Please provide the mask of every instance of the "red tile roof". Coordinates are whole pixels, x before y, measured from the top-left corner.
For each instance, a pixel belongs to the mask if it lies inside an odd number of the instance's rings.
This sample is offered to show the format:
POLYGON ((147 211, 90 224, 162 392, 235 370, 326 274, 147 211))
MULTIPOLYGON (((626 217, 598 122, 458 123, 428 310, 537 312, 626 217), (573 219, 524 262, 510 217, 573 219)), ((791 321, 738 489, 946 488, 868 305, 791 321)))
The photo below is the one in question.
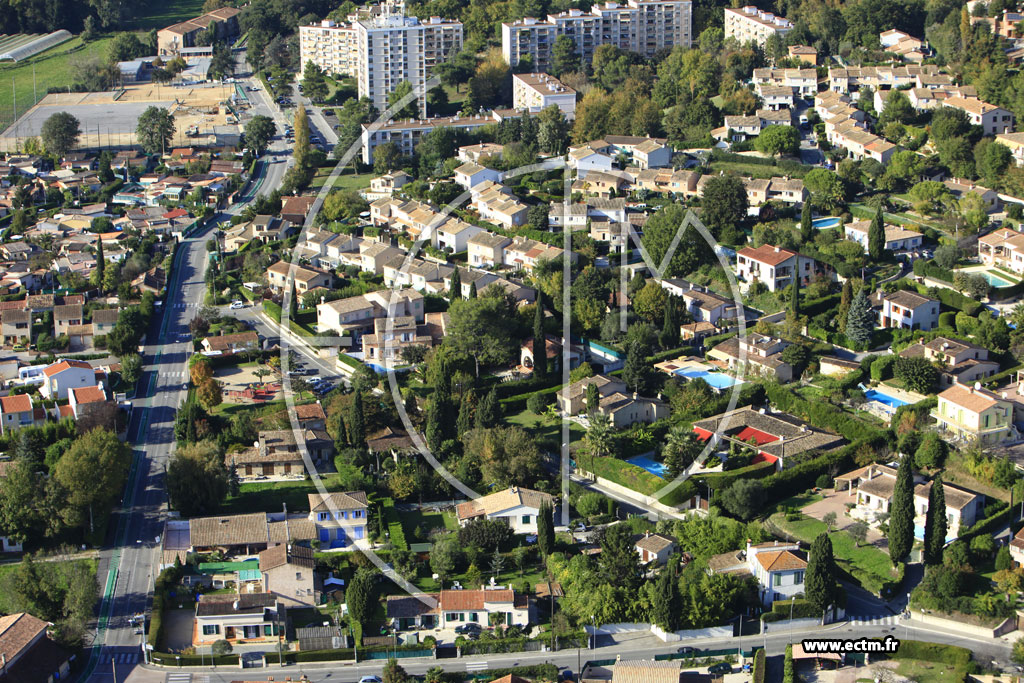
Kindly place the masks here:
POLYGON ((26 394, 20 394, 4 397, 0 397, 0 412, 13 414, 27 412, 31 411, 33 407, 30 397, 26 394))
POLYGON ((779 264, 797 255, 796 252, 766 244, 756 248, 745 247, 738 252, 738 254, 752 260, 774 266, 779 264))
POLYGON ((43 370, 44 375, 50 377, 72 367, 92 370, 92 366, 83 361, 75 360, 65 360, 52 364, 43 370))
POLYGON ((83 387, 71 388, 70 390, 74 396, 77 404, 81 404, 99 402, 103 402, 107 400, 103 391, 97 386, 87 386, 83 387))

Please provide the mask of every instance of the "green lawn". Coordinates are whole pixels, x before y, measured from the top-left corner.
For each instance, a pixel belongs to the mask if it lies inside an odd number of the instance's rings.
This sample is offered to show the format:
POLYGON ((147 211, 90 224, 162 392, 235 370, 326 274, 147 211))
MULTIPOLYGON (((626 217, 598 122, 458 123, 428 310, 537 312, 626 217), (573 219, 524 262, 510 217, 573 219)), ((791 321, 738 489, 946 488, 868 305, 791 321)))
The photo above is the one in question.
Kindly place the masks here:
POLYGON ((919 660, 905 659, 900 661, 896 672, 910 680, 920 683, 934 683, 966 680, 967 667, 957 667, 949 664, 919 660))
MULTIPOLYGON (((873 546, 867 545, 857 547, 852 537, 843 531, 836 531, 831 534, 834 555, 838 566, 847 572, 866 589, 878 594, 885 584, 895 579, 888 554, 873 546)), ((809 544, 820 534, 826 530, 824 522, 803 515, 799 521, 786 521, 783 513, 776 513, 769 519, 779 528, 802 542, 809 544)))
POLYGON ((40 99, 46 94, 48 88, 65 88, 71 84, 76 64, 95 58, 105 60, 112 37, 107 37, 85 44, 77 36, 71 40, 51 48, 27 60, 16 63, 5 62, 0 67, 0 82, 9 84, 14 81, 14 94, 11 88, 0 88, 0 128, 5 128, 14 122, 14 106, 16 100, 18 116, 22 115, 33 103, 33 70, 35 77, 35 95, 40 99))
MULTIPOLYGON (((332 190, 358 190, 367 188, 370 184, 370 180, 376 175, 372 173, 360 174, 356 174, 346 171, 336 178, 332 186, 332 190)), ((325 185, 333 167, 321 167, 310 183, 310 189, 318 190, 325 185)))
POLYGON ((176 0, 169 2, 162 0, 143 0, 140 5, 137 18, 132 22, 134 30, 147 31, 154 28, 158 29, 201 15, 203 11, 204 0, 176 0))
POLYGON ((454 532, 459 528, 455 516, 451 513, 432 512, 420 510, 401 512, 400 518, 407 542, 414 543, 429 542, 429 531, 436 528, 444 528, 454 532), (416 534, 417 530, 422 530, 424 534, 416 534))
MULTIPOLYGON (((272 482, 258 482, 241 484, 238 496, 228 497, 222 507, 222 514, 239 514, 257 512, 281 512, 283 504, 287 504, 289 511, 308 510, 308 494, 317 493, 317 487, 309 479, 300 481, 272 482)), ((332 492, 342 490, 336 475, 328 475, 321 478, 327 490, 332 492)))
MULTIPOLYGON (((525 409, 519 413, 505 416, 506 422, 522 427, 541 439, 561 439, 561 430, 562 424, 560 419, 552 420, 541 416, 529 410, 525 409)), ((577 423, 570 422, 570 441, 575 441, 582 438, 585 434, 585 430, 577 423)))

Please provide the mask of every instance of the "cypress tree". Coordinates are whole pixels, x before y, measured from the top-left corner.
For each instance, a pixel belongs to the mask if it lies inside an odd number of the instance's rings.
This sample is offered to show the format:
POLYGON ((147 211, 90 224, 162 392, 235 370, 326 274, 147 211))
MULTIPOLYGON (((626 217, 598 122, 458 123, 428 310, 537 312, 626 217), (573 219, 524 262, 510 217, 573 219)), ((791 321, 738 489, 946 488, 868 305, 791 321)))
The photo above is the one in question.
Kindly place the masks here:
POLYGON ((798 272, 794 277, 793 283, 791 288, 790 303, 790 312, 793 319, 799 318, 800 312, 799 298, 800 286, 800 277, 798 272))
POLYGON ((470 286, 468 298, 473 299, 477 298, 477 293, 478 295, 477 288, 475 280, 470 286))
POLYGON ((452 303, 461 297, 461 276, 458 267, 456 267, 453 272, 451 278, 449 292, 449 299, 452 303))
POLYGON ((813 239, 814 235, 814 230, 812 222, 812 212, 810 206, 806 203, 805 203, 801 212, 801 238, 803 243, 806 244, 810 243, 813 239))
POLYGON ((598 409, 600 398, 599 391, 596 384, 591 383, 587 385, 586 394, 586 409, 588 414, 594 413, 598 409))
POLYGON ((937 565, 942 564, 945 541, 947 529, 946 507, 941 474, 933 480, 929 494, 928 505, 925 522, 924 539, 924 561, 926 565, 937 565))
POLYGON ((533 328, 533 339, 532 346, 534 361, 534 375, 538 377, 546 376, 547 370, 546 338, 544 332, 544 306, 539 296, 535 306, 535 312, 533 328))
POLYGON ((471 390, 467 390, 463 395, 456 424, 456 436, 460 438, 468 431, 473 428, 473 415, 475 402, 475 393, 471 390))
POLYGON ((805 575, 805 597, 810 602, 821 612, 835 604, 839 593, 832 545, 829 535, 823 532, 816 538, 811 547, 805 575))
POLYGON ((888 540, 890 557, 894 566, 908 558, 913 542, 913 519, 914 515, 913 498, 913 469, 911 459, 905 456, 901 461, 898 470, 890 510, 888 540))
POLYGON ((885 239, 884 225, 881 208, 879 208, 869 227, 868 238, 868 252, 870 257, 873 261, 877 261, 882 258, 884 249, 885 239))
POLYGON ((450 402, 448 398, 435 393, 429 404, 426 418, 425 435, 427 444, 431 451, 438 452, 448 435, 448 426, 450 422, 450 402))
POLYGON ((680 338, 679 329, 679 324, 676 316, 675 297, 670 295, 665 302, 663 327, 659 336, 659 342, 664 350, 666 350, 678 347, 680 338))
POLYGON ((675 564, 671 559, 659 576, 655 588, 656 598, 652 607, 652 621, 666 632, 673 632, 682 627, 683 604, 675 564))
POLYGON ((357 389, 354 393, 353 401, 350 412, 350 417, 348 425, 348 434, 351 445, 357 448, 364 448, 366 444, 365 421, 361 390, 357 389))
POLYGON ((537 525, 538 533, 537 537, 538 545, 543 556, 547 557, 553 552, 555 539, 554 527, 553 510, 552 505, 546 501, 541 504, 538 512, 537 525))
POLYGON ((852 283, 850 278, 847 278, 843 285, 841 293, 841 298, 838 310, 837 321, 840 332, 845 333, 847 322, 847 318, 851 305, 853 297, 852 283))
POLYGON ((491 428, 497 425, 501 417, 501 410, 496 391, 493 386, 490 391, 482 398, 476 410, 475 423, 476 428, 491 428))
POLYGON ((104 279, 105 269, 105 257, 102 237, 98 235, 96 253, 96 267, 97 279, 101 288, 104 279))

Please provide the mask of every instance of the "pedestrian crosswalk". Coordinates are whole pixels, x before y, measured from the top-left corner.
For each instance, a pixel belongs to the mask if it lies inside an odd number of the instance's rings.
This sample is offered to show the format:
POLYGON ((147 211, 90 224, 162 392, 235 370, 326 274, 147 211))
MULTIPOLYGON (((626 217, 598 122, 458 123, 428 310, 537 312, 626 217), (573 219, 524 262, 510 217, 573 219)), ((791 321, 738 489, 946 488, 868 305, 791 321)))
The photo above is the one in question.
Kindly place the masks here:
POLYGON ((178 302, 172 306, 177 309, 198 308, 202 305, 198 302, 178 302))
POLYGON ((166 676, 166 683, 191 683, 192 679, 192 674, 188 673, 168 673, 166 676))
POLYGON ((139 658, 138 653, 132 653, 122 652, 120 653, 107 653, 101 656, 101 663, 105 663, 108 664, 112 662, 115 664, 133 664, 137 662, 139 658))
POLYGON ((466 662, 466 671, 482 671, 488 669, 488 662, 466 662))
POLYGON ((899 616, 895 615, 879 615, 877 616, 849 616, 848 620, 851 625, 876 625, 880 626, 884 625, 891 626, 899 625, 899 616))

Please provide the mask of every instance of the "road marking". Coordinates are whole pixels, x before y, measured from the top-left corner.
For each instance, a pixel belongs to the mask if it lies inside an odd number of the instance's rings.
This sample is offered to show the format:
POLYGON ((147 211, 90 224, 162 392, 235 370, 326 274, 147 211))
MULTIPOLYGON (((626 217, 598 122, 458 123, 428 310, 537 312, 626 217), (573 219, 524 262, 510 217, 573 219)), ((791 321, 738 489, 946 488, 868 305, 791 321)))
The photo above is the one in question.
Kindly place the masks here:
POLYGON ((488 670, 488 662, 469 662, 465 665, 467 671, 473 671, 488 670))
POLYGON ((166 683, 190 683, 192 678, 192 673, 167 673, 166 676, 166 683))
POLYGON ((857 625, 866 625, 889 626, 897 625, 899 620, 896 615, 883 616, 879 615, 874 617, 870 616, 864 616, 850 617, 849 620, 850 624, 857 625))

